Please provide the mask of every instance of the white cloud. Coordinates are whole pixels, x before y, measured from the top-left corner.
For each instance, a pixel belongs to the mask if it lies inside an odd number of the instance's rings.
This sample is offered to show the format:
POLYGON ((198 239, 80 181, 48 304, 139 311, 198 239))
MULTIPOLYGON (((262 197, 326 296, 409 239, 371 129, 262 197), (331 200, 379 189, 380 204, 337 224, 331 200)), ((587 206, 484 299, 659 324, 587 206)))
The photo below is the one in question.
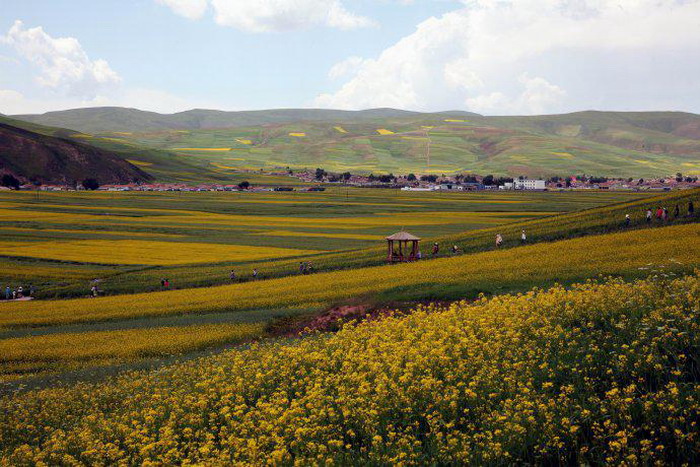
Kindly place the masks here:
POLYGON ((156 2, 171 8, 176 14, 189 19, 199 19, 203 17, 207 9, 208 5, 207 0, 156 0, 156 2))
POLYGON ((328 74, 329 78, 334 80, 347 77, 352 75, 352 73, 363 65, 365 61, 362 57, 352 56, 334 65, 330 70, 328 74))
POLYGON ((257 33, 270 32, 280 32, 305 29, 315 26, 325 26, 345 30, 369 27, 375 24, 371 19, 349 12, 340 0, 211 0, 211 4, 215 13, 215 21, 220 25, 233 27, 244 31, 257 33))
POLYGON ((91 98, 97 95, 101 90, 113 86, 121 81, 119 75, 111 69, 107 61, 101 59, 91 60, 86 53, 77 39, 70 37, 54 38, 49 35, 40 27, 25 29, 23 23, 17 20, 2 39, 2 42, 13 47, 19 56, 33 64, 40 72, 36 82, 41 86, 52 89, 63 95, 86 98, 91 98))
MULTIPOLYGON (((352 76, 335 92, 318 95, 314 105, 351 109, 390 106, 419 110, 439 110, 449 108, 462 108, 497 113, 537 113, 587 107, 592 101, 615 106, 619 95, 630 91, 624 80, 635 79, 637 101, 627 105, 648 105, 657 102, 653 98, 684 79, 700 57, 700 0, 464 0, 462 8, 422 22, 413 33, 403 38, 372 59, 351 58, 359 65, 352 76), (644 73, 627 74, 618 60, 624 58, 644 73), (683 53, 686 59, 671 61, 669 52, 683 53), (672 70, 656 68, 662 59, 674 66, 672 70), (601 88, 607 91, 605 98, 601 97, 601 88)), ((337 67, 347 69, 343 61, 337 67)))

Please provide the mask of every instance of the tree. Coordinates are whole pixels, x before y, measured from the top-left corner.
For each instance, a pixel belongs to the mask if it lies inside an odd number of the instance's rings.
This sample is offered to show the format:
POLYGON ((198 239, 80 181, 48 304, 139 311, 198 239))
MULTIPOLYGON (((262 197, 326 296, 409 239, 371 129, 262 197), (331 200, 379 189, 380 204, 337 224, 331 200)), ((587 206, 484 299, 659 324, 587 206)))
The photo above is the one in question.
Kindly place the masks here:
POLYGON ((407 180, 410 181, 416 181, 417 178, 416 178, 415 174, 411 173, 409 175, 408 173, 407 180))
POLYGON ((317 168, 315 172, 315 178, 318 180, 322 180, 326 174, 326 171, 320 168, 317 168))
POLYGON ((494 176, 491 174, 490 174, 482 178, 482 184, 485 185, 490 186, 494 184, 494 176))
POLYGON ((349 172, 346 172, 342 174, 342 179, 346 181, 350 179, 352 176, 353 175, 349 172))
POLYGON ((438 177, 435 175, 424 175, 420 177, 421 181, 425 181, 433 183, 436 182, 438 177))
POLYGON ((380 175, 379 177, 379 181, 383 183, 392 183, 395 179, 394 175, 392 174, 388 174, 390 175, 380 175))
POLYGON ((100 186, 98 181, 96 179, 92 178, 87 178, 82 181, 82 186, 87 190, 97 190, 100 186))
POLYGON ((247 181, 243 181, 237 185, 241 189, 246 190, 250 187, 250 183, 247 181))
POLYGON ((676 175, 676 180, 677 182, 681 182, 683 181, 683 177, 682 173, 678 172, 676 175))
POLYGON ((1 182, 2 186, 8 187, 13 189, 18 190, 20 186, 20 183, 18 179, 11 174, 3 174, 1 182))

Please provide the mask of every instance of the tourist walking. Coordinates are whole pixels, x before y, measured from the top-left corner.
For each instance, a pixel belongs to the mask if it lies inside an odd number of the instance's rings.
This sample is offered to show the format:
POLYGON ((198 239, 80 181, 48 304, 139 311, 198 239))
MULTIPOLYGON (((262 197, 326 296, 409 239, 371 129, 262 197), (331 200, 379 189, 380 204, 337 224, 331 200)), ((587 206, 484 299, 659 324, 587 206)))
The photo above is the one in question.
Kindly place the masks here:
POLYGON ((303 274, 305 273, 306 265, 304 262, 300 262, 299 265, 299 274, 303 274))
POLYGON ((233 281, 236 279, 236 275, 234 270, 231 270, 229 276, 230 280, 233 281))
POLYGON ((24 288, 20 285, 17 290, 17 298, 23 298, 24 288))
POLYGON ((688 216, 692 217, 693 215, 694 217, 694 205, 692 199, 688 204, 688 216))
POLYGON ((653 215, 651 210, 649 207, 646 212, 646 219, 647 223, 651 223, 652 219, 652 215, 653 215))
POLYGON ((627 214, 625 216, 625 226, 628 227, 630 226, 631 220, 630 216, 631 215, 627 214))
POLYGON ((96 285, 92 285, 91 290, 91 295, 93 298, 98 296, 98 290, 96 285))
POLYGON ((253 279, 257 279, 258 275, 258 270, 255 268, 254 267, 252 275, 253 279))
POLYGON ((668 212, 667 208, 664 207, 662 210, 662 219, 663 221, 667 221, 668 219, 668 212))
POLYGON ((437 242, 433 244, 432 251, 432 255, 435 256, 438 254, 439 250, 439 245, 437 242))
POLYGON ((499 233, 500 234, 496 234, 495 241, 497 249, 498 248, 502 246, 503 240, 501 234, 499 233))
POLYGON ((521 233, 521 243, 524 244, 526 243, 527 238, 524 228, 521 233))
POLYGON ((457 245, 453 245, 452 249, 452 253, 455 254, 459 253, 458 252, 458 248, 457 245))
POLYGON ((678 204, 675 205, 674 214, 674 218, 678 219, 677 218, 680 216, 680 209, 678 204))
POLYGON ((663 209, 660 207, 658 207, 656 211, 656 216, 658 220, 662 220, 663 213, 663 209))

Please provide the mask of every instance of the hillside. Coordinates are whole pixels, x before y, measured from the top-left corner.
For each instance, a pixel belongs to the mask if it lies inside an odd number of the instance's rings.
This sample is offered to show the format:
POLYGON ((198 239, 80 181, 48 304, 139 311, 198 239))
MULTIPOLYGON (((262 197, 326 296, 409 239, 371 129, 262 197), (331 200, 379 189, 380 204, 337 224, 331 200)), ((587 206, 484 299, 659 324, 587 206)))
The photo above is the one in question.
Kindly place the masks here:
POLYGON ((38 133, 11 125, 0 119, 0 171, 11 173, 21 180, 44 183, 69 183, 78 182, 86 178, 95 178, 101 183, 127 183, 135 181, 150 181, 152 176, 112 152, 71 140, 38 133))
POLYGON ((371 173, 440 173, 471 172, 485 174, 540 177, 580 174, 620 177, 649 177, 666 176, 679 172, 696 175, 700 173, 700 115, 676 112, 584 112, 562 115, 515 117, 490 117, 461 112, 423 113, 386 109, 378 109, 354 112, 330 110, 275 110, 244 112, 196 110, 170 115, 116 108, 82 109, 18 117, 31 122, 63 126, 90 133, 98 140, 117 141, 186 155, 188 162, 225 178, 242 169, 298 169, 322 167, 327 170, 371 173))
MULTIPOLYGON (((168 115, 128 108, 112 107, 100 107, 50 112, 40 115, 18 115, 13 117, 23 120, 44 125, 68 127, 87 133, 114 132, 137 132, 167 130, 190 130, 248 126, 255 126, 303 121, 335 121, 348 122, 371 119, 397 118, 421 115, 420 113, 393 109, 374 109, 359 111, 352 111, 317 109, 281 109, 250 111, 224 111, 201 109, 195 109, 168 115)), ((464 116, 476 115, 466 112, 451 112, 464 116)))

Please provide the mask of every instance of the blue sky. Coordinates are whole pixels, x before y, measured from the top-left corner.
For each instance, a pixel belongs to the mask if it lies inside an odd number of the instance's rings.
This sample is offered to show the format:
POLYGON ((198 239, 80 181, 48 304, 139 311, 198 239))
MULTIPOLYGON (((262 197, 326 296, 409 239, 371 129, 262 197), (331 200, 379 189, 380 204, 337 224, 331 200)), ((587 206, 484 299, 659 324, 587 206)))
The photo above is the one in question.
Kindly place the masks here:
POLYGON ((595 108, 605 110, 700 110, 700 0, 340 0, 0 0, 0 114, 30 113, 85 106, 120 105, 167 113, 199 107, 233 110, 291 107, 325 107, 353 109, 388 106, 417 110, 463 109, 489 114, 523 114, 554 113, 595 108))

